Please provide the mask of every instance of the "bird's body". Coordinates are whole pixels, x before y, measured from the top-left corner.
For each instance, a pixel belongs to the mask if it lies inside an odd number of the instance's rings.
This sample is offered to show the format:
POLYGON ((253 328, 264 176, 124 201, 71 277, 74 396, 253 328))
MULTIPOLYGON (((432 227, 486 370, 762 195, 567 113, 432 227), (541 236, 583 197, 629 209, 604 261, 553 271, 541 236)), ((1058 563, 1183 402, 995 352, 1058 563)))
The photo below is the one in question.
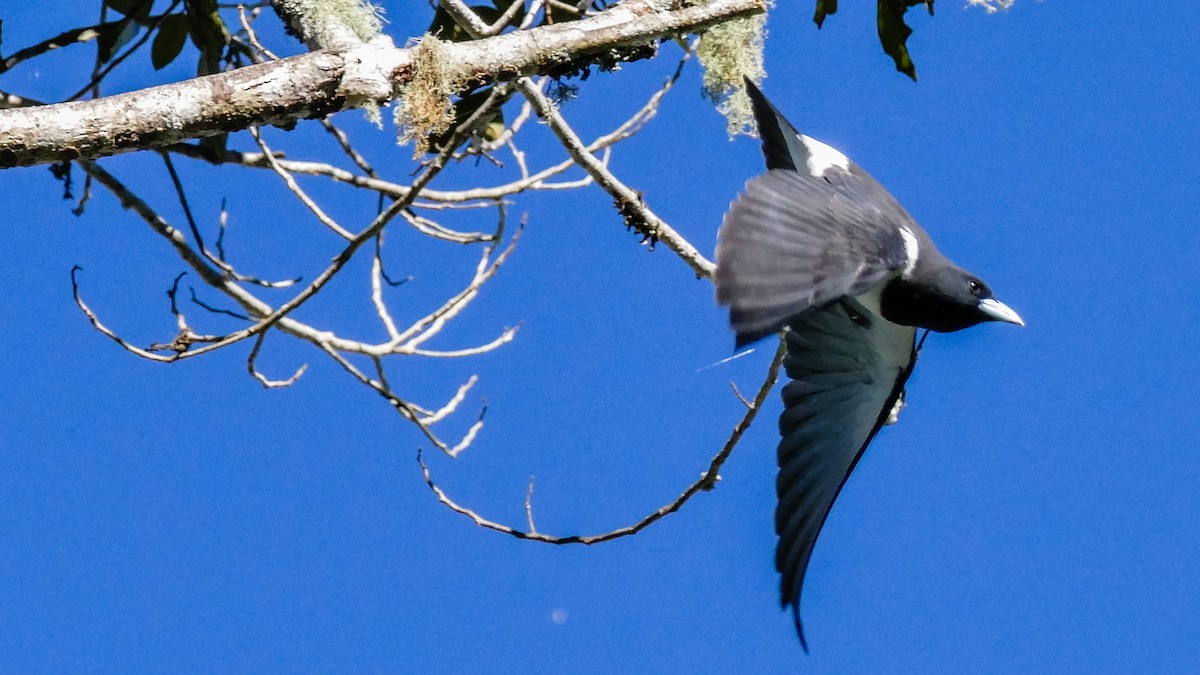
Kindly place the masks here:
POLYGON ((781 603, 792 606, 797 630, 803 645, 799 606, 803 579, 815 541, 835 499, 868 445, 895 410, 916 361, 916 330, 954 331, 993 319, 1021 324, 1017 314, 994 298, 986 285, 945 258, 918 224, 881 185, 839 151, 796 131, 752 83, 747 82, 769 171, 750 180, 725 217, 718 239, 716 281, 718 302, 728 307, 739 347, 787 328, 784 366, 790 381, 783 389, 784 409, 780 423, 776 565, 781 574, 781 603))

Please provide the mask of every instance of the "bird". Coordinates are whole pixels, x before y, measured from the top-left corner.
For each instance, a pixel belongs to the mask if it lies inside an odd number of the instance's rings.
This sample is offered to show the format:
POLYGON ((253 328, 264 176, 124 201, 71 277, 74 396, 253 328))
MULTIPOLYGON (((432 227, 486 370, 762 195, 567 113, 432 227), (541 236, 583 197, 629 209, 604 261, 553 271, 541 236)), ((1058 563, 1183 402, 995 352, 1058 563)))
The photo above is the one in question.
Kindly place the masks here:
POLYGON ((1024 326, 1021 316, 999 300, 980 278, 953 263, 939 251, 927 233, 880 183, 835 148, 799 132, 749 79, 746 83, 768 171, 749 180, 726 212, 717 236, 715 279, 717 304, 727 307, 737 350, 782 331, 786 349, 782 363, 789 381, 782 389, 783 409, 779 422, 775 564, 780 576, 780 608, 790 607, 800 645, 809 652, 799 609, 804 577, 819 533, 844 484, 879 430, 898 415, 919 352, 918 331, 953 332, 992 320, 1024 326))

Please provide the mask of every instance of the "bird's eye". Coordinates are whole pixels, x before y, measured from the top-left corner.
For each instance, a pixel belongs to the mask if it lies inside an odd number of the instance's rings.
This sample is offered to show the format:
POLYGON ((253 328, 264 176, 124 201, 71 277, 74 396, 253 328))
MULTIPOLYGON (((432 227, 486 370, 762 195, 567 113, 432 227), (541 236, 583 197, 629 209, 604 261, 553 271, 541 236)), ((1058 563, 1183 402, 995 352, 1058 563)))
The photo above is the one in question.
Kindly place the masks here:
POLYGON ((982 285, 978 280, 970 279, 968 283, 969 288, 972 294, 978 296, 982 290, 982 285))

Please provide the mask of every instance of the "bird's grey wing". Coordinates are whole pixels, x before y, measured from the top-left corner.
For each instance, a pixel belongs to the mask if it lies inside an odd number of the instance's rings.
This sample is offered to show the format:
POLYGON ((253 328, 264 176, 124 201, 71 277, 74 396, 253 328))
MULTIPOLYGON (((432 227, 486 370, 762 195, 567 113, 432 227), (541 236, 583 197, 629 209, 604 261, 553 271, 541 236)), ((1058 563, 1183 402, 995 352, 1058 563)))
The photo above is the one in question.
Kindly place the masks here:
POLYGON ((731 206, 718 233, 716 281, 718 303, 730 306, 731 321, 739 347, 771 334, 807 312, 843 297, 858 295, 902 271, 909 259, 911 243, 902 234, 919 228, 893 201, 881 203, 858 191, 855 184, 835 185, 824 179, 779 168, 750 180, 731 206))
POLYGON ((779 538, 775 563, 781 575, 781 606, 791 605, 799 638, 807 650, 800 619, 800 598, 804 577, 816 539, 839 492, 865 450, 889 416, 915 364, 915 328, 889 323, 855 300, 845 299, 815 310, 794 325, 786 335, 787 351, 783 365, 792 381, 783 388, 784 411, 780 420, 781 441, 778 450, 776 530, 779 538))

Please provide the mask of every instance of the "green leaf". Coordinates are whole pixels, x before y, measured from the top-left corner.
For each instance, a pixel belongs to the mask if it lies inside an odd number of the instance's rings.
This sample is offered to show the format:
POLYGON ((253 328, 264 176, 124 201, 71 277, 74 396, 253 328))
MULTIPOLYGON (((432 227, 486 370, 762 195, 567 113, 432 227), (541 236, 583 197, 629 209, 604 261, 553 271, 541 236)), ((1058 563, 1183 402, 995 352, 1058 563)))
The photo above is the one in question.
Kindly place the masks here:
POLYGON ((433 21, 426 32, 442 40, 457 42, 466 41, 470 39, 470 35, 462 28, 446 10, 439 5, 433 21))
POLYGON ((228 136, 226 132, 201 138, 199 142, 200 147, 212 157, 219 157, 225 153, 228 136))
POLYGON ((817 26, 821 28, 826 17, 837 12, 837 0, 817 0, 815 14, 813 19, 817 26))
POLYGON ((932 3, 924 0, 878 0, 877 11, 878 33, 883 50, 894 59, 897 70, 906 74, 916 82, 917 77, 915 68, 905 42, 913 30, 904 22, 904 15, 910 5, 924 3, 932 12, 932 3))
MULTIPOLYGON (((460 26, 450 14, 440 4, 432 22, 427 32, 444 40, 460 42, 472 39, 468 32, 460 26)), ((524 0, 493 0, 493 5, 475 5, 470 7, 484 23, 490 25, 498 21, 514 2, 524 4, 524 0)), ((512 27, 519 26, 524 14, 524 8, 515 12, 513 16, 505 25, 512 27)))
POLYGON ((98 57, 101 63, 106 63, 112 59, 120 48, 131 41, 140 30, 139 26, 129 18, 113 24, 110 30, 101 31, 97 39, 98 57))
MULTIPOLYGON (((489 97, 492 91, 490 86, 465 94, 454 103, 454 121, 446 131, 429 137, 430 151, 436 151, 448 143, 455 129, 472 116, 489 97)), ((495 140, 504 129, 504 122, 502 110, 498 109, 495 113, 486 123, 482 121, 476 128, 478 134, 489 140, 495 140)))
POLYGON ((104 5, 130 18, 142 18, 148 15, 153 5, 153 0, 104 0, 104 5))
POLYGON ((163 20, 152 44, 151 55, 152 64, 155 70, 159 70, 171 63, 181 52, 188 36, 188 20, 185 14, 176 13, 170 15, 163 20))
POLYGON ((197 70, 197 74, 201 76, 221 72, 221 57, 228 39, 228 32, 219 14, 216 0, 186 0, 185 3, 191 40, 200 53, 197 70))

